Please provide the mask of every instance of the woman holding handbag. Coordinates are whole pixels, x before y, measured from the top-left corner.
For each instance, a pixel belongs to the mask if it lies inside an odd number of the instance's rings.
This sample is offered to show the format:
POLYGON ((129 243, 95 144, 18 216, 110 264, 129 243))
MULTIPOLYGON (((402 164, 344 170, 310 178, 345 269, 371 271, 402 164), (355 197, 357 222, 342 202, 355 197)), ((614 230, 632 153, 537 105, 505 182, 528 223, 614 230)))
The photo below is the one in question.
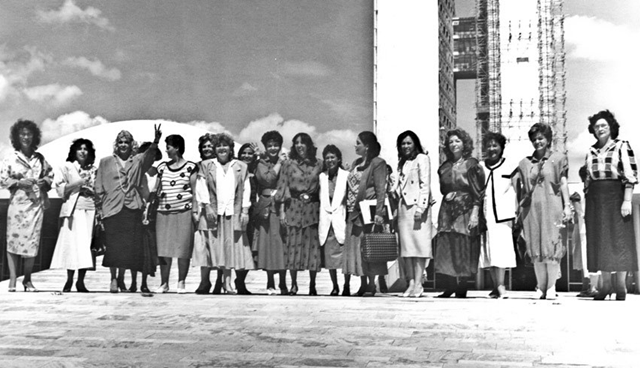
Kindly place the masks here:
POLYGON ((62 221, 50 267, 52 269, 67 269, 67 280, 63 288, 63 292, 71 292, 75 270, 78 270, 78 277, 75 285, 78 292, 89 292, 85 286, 84 281, 87 270, 94 268, 94 260, 92 256, 90 246, 94 227, 95 215, 95 193, 94 188, 97 170, 93 164, 95 160, 95 151, 92 141, 81 138, 74 141, 70 148, 67 160, 54 174, 54 185, 59 196, 63 201, 59 216, 62 221))
POLYGON ((523 227, 522 236, 526 244, 526 251, 533 262, 537 283, 536 299, 556 299, 555 285, 560 273, 560 263, 566 252, 565 240, 562 233, 566 222, 572 218, 572 211, 567 182, 568 168, 568 161, 566 155, 559 153, 552 153, 551 149, 552 137, 552 129, 548 124, 536 123, 530 129, 528 133, 529 138, 534 148, 534 153, 520 161, 518 168, 518 174, 522 182, 525 199, 521 201, 520 208, 523 227))
POLYGON ((446 290, 437 297, 446 298, 455 293, 457 298, 465 298, 467 293, 467 279, 477 274, 480 249, 480 233, 483 229, 482 206, 484 195, 484 186, 485 182, 484 173, 477 159, 470 156, 473 151, 473 141, 467 132, 461 129, 454 129, 446 132, 444 151, 447 159, 438 169, 441 192, 444 196, 438 216, 438 230, 435 243, 435 271, 443 275, 446 281, 446 290))
POLYGON ((358 135, 355 146, 355 153, 360 157, 354 161, 347 179, 348 186, 347 195, 347 218, 346 235, 343 256, 343 274, 361 276, 361 286, 356 295, 361 296, 367 295, 374 296, 376 291, 375 275, 387 275, 386 262, 364 262, 361 250, 361 242, 364 234, 372 231, 374 226, 382 226, 384 222, 386 190, 386 162, 379 155, 381 147, 374 133, 369 131, 363 131, 358 135), (376 205, 373 224, 364 224, 360 204, 363 200, 375 200, 376 205))
POLYGON ((399 161, 398 168, 399 177, 396 192, 399 199, 398 208, 398 232, 400 243, 400 255, 403 259, 410 281, 407 289, 401 296, 406 297, 419 297, 423 294, 422 277, 428 261, 432 258, 431 235, 431 203, 430 176, 430 158, 424 151, 417 135, 412 131, 408 130, 400 134, 397 139, 397 148, 399 161))
MULTIPOLYGON (((323 151, 324 166, 319 178, 320 184, 320 215, 318 229, 321 247, 323 247, 324 265, 329 271, 333 287, 330 296, 339 296, 339 289, 337 279, 337 269, 342 268, 342 257, 346 226, 346 197, 348 172, 342 168, 342 152, 334 145, 327 145, 323 151)), ((343 296, 350 296, 350 275, 344 274, 344 281, 343 296)))
POLYGON ((172 258, 178 258, 178 278, 177 293, 181 294, 186 293, 185 280, 188 273, 193 247, 193 242, 192 201, 196 178, 196 164, 183 158, 186 143, 181 135, 170 135, 165 138, 166 146, 166 151, 169 161, 161 163, 158 168, 159 201, 156 220, 156 239, 159 258, 164 260, 160 267, 161 273, 161 284, 155 293, 165 293, 169 291, 169 280, 172 258))

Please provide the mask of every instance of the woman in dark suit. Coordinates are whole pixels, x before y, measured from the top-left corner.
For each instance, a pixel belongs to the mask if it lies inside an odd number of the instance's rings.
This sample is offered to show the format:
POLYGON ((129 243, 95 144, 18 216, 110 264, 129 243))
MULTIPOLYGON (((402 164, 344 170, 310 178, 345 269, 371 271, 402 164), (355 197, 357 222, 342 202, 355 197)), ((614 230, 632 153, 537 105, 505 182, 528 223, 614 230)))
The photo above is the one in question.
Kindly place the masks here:
POLYGON ((367 232, 371 232, 374 225, 379 226, 383 225, 385 209, 384 204, 386 192, 386 162, 378 157, 381 149, 375 134, 369 131, 363 131, 358 136, 355 147, 356 154, 360 157, 353 163, 347 180, 348 184, 347 195, 347 221, 345 245, 343 256, 343 274, 361 276, 361 286, 357 294, 358 296, 375 295, 375 275, 387 275, 386 262, 375 263, 365 262, 362 257, 360 246, 362 236, 367 232), (373 224, 364 224, 359 203, 364 200, 376 200, 376 210, 373 224))

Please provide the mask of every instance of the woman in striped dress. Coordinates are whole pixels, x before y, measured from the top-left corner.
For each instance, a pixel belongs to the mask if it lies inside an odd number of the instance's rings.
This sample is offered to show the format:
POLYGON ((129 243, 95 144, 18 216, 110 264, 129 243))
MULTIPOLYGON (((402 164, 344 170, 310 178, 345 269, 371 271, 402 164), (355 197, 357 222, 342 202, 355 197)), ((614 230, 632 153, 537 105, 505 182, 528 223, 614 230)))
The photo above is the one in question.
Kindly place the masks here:
POLYGON ((192 199, 192 188, 195 188, 196 172, 196 164, 183 158, 185 147, 184 139, 179 135, 170 135, 165 139, 166 145, 166 152, 170 161, 161 163, 158 167, 160 194, 156 223, 156 236, 158 256, 165 260, 161 268, 161 285, 155 292, 164 293, 169 290, 169 278, 172 258, 178 258, 178 267, 179 271, 177 293, 185 293, 185 281, 189 268, 191 255, 193 250, 192 199))

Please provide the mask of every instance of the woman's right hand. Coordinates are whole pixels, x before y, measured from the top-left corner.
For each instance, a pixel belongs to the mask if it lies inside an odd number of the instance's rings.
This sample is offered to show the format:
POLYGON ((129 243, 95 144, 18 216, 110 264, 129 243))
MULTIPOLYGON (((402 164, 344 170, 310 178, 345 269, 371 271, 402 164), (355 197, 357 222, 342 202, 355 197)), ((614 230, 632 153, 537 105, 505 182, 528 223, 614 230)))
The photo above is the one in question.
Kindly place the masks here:
POLYGON ((34 179, 23 178, 19 180, 18 183, 19 188, 24 189, 30 189, 36 184, 36 180, 34 179))
POLYGON ((281 226, 287 226, 286 213, 284 213, 284 212, 280 214, 280 222, 281 226))

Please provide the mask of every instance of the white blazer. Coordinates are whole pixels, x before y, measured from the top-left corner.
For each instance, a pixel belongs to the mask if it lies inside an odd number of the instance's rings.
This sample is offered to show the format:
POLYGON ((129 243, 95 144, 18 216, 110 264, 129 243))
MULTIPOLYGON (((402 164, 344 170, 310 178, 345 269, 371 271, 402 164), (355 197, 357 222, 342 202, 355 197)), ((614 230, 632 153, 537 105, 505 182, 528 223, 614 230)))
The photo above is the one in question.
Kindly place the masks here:
POLYGON ((395 190, 400 198, 403 198, 408 206, 417 205, 419 210, 424 213, 430 205, 431 198, 430 181, 430 160, 428 154, 418 154, 414 160, 406 161, 401 169, 401 171, 398 175, 398 183, 395 190))
POLYGON ((80 191, 80 186, 68 194, 68 198, 63 195, 67 184, 81 179, 78 169, 73 162, 66 162, 55 171, 54 176, 53 185, 56 189, 58 196, 64 200, 58 217, 70 217, 73 213, 80 191))
POLYGON ((334 233, 337 241, 344 245, 346 229, 346 207, 347 179, 349 172, 339 168, 337 174, 335 190, 332 199, 329 198, 329 181, 328 174, 323 172, 319 175, 320 189, 320 211, 318 229, 320 245, 324 245, 328 236, 330 228, 333 226, 334 233))
POLYGON ((486 182, 486 191, 491 191, 493 200, 492 203, 486 203, 485 212, 487 216, 493 216, 496 223, 511 221, 516 217, 516 194, 511 181, 512 176, 517 167, 503 158, 500 163, 492 168, 487 167, 484 161, 480 163, 485 172, 486 182))

